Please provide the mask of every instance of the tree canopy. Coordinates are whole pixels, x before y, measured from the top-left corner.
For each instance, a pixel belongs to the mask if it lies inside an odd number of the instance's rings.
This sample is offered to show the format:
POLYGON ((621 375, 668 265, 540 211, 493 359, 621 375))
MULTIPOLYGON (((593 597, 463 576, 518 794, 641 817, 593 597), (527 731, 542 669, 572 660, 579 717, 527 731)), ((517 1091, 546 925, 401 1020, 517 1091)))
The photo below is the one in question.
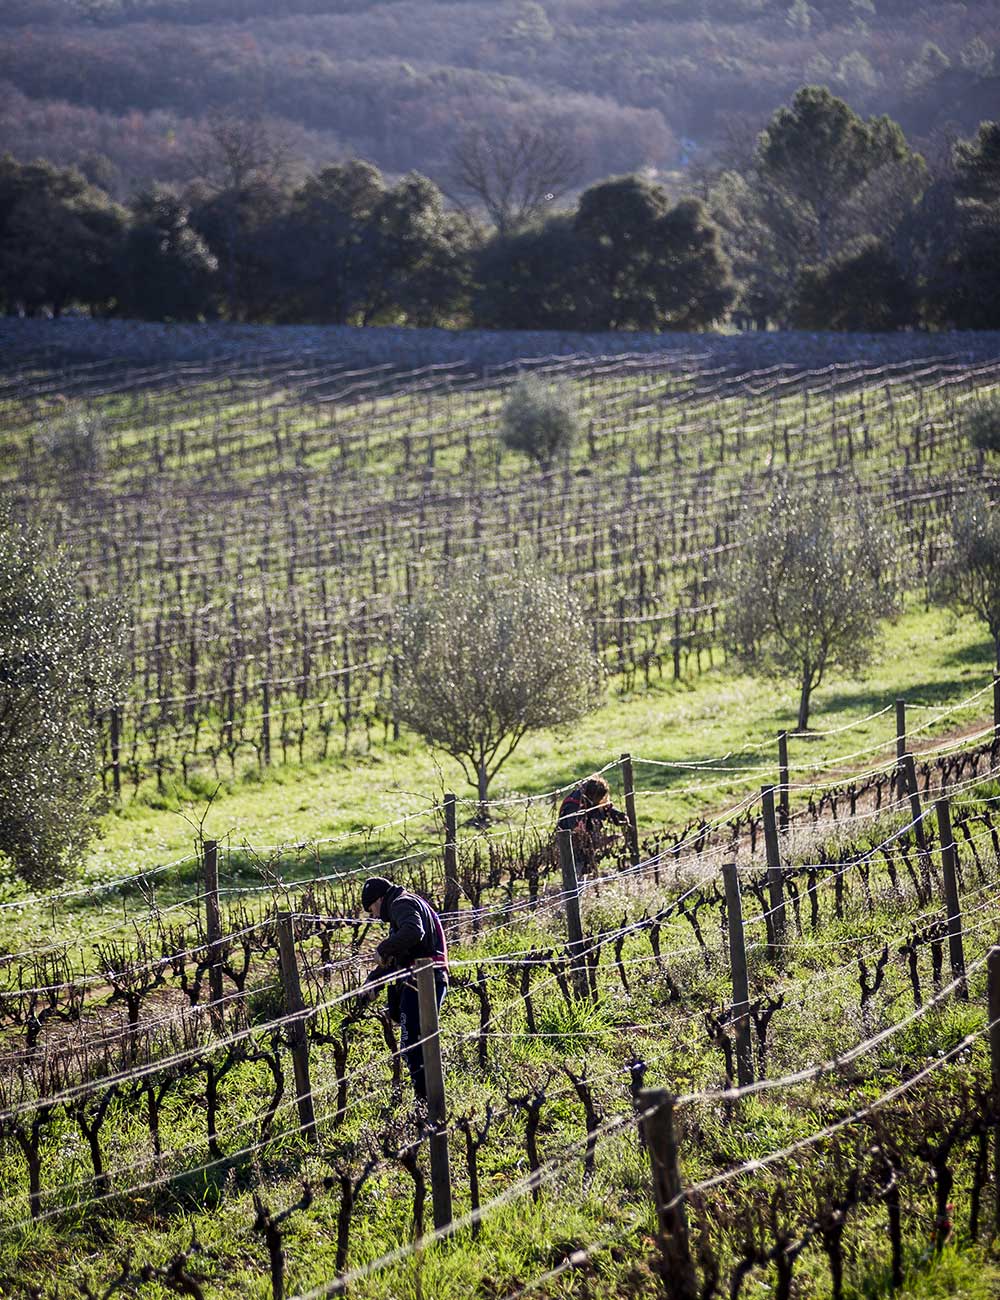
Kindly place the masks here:
POLYGON ((123 311, 133 317, 183 321, 199 319, 212 300, 218 263, 205 241, 190 224, 190 211, 182 200, 166 191, 154 191, 140 193, 131 204, 131 222, 121 250, 118 275, 118 298, 123 311))
POLYGON ((116 199, 125 199, 132 184, 190 183, 197 175, 195 144, 219 112, 244 119, 256 114, 280 127, 313 171, 338 158, 360 155, 397 177, 415 169, 447 188, 453 148, 471 132, 541 130, 564 137, 583 164, 574 184, 589 184, 614 171, 672 170, 721 155, 738 132, 754 130, 807 79, 849 97, 864 114, 889 112, 920 140, 974 131, 981 117, 996 115, 998 0, 944 6, 921 0, 637 0, 610 8, 606 0, 527 0, 523 3, 371 0, 4 0, 0 7, 0 78, 4 83, 4 138, 22 160, 42 154, 60 162, 102 154, 116 199))
POLYGON ((733 312, 736 322, 810 329, 992 328, 1000 324, 1000 188, 996 175, 999 133, 992 121, 927 164, 888 118, 864 118, 824 87, 808 86, 773 116, 753 148, 733 167, 688 178, 705 196, 674 198, 648 174, 618 175, 590 185, 566 211, 516 205, 492 230, 450 204, 433 179, 412 171, 393 181, 369 160, 348 159, 305 174, 287 144, 260 122, 217 118, 204 157, 204 176, 181 192, 164 186, 138 192, 125 210, 75 171, 5 158, 0 167, 0 304, 10 312, 57 314, 69 307, 155 319, 580 330, 710 330, 733 312))
POLYGON ((460 566, 444 574, 438 586, 422 595, 405 611, 399 631, 396 688, 393 709, 398 720, 457 761, 484 805, 490 783, 527 733, 574 722, 595 706, 600 694, 602 671, 576 601, 562 583, 528 566, 514 567, 502 575, 480 573, 474 567, 460 566))
POLYGON ((938 600, 958 612, 970 614, 986 624, 993 642, 996 668, 1000 672, 1000 514, 994 501, 981 490, 973 490, 958 500, 952 510, 950 533, 951 546, 937 565, 932 588, 938 600))
POLYGON ((922 191, 922 162, 912 153, 898 124, 885 117, 865 120, 823 86, 807 86, 798 91, 791 104, 776 111, 758 140, 745 205, 742 231, 751 244, 749 254, 755 281, 769 280, 776 314, 788 316, 794 309, 801 276, 818 271, 846 253, 853 240, 882 231, 888 210, 893 213, 892 225, 898 222, 922 191))
POLYGON ((8 523, 0 527, 0 851, 25 880, 40 884, 62 876, 79 860, 93 832, 98 811, 95 716, 113 705, 122 695, 124 629, 120 618, 107 602, 81 596, 75 573, 63 558, 49 556, 36 536, 8 523))
POLYGON ((550 468, 556 459, 567 456, 578 431, 579 415, 575 394, 568 384, 544 380, 541 376, 530 375, 514 383, 501 413, 501 438, 506 446, 529 455, 544 469, 550 468))
POLYGON ((728 602, 724 637, 731 653, 752 668, 797 680, 800 688, 797 728, 807 730, 812 693, 830 669, 861 670, 869 661, 879 633, 880 621, 895 612, 898 589, 893 535, 874 509, 861 498, 823 484, 801 483, 789 476, 777 477, 765 500, 748 503, 738 524, 731 565, 724 585, 728 602))
POLYGON ((757 175, 774 206, 782 209, 785 221, 794 228, 804 261, 822 264, 836 251, 837 226, 854 195, 875 171, 903 160, 909 151, 900 126, 886 117, 863 120, 844 101, 822 86, 807 86, 798 91, 790 106, 778 109, 760 137, 756 158, 757 175))
POLYGON ((126 213, 97 188, 87 183, 77 171, 58 169, 43 161, 21 164, 8 155, 0 159, 0 300, 10 309, 19 301, 31 311, 46 306, 57 315, 74 302, 98 307, 114 297, 116 285, 114 263, 125 227, 126 213))

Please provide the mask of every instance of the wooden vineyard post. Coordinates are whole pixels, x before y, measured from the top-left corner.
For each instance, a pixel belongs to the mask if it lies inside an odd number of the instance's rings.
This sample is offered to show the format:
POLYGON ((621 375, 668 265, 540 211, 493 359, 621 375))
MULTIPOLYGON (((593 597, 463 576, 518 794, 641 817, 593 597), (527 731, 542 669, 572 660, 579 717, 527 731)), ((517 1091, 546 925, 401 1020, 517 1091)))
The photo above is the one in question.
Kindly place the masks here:
POLYGON ((445 881, 443 910, 447 914, 452 932, 457 932, 457 918, 454 914, 458 912, 460 893, 457 864, 457 799, 453 791, 444 794, 445 825, 444 868, 445 881))
POLYGON ((557 844, 562 876, 562 885, 566 911, 568 941, 572 964, 574 989, 580 998, 585 998, 588 993, 587 973, 583 962, 582 951, 584 942, 579 897, 579 887, 573 847, 572 832, 560 829, 557 833, 557 844))
POLYGON ((788 831, 790 816, 789 791, 789 769, 787 739, 787 730, 781 730, 778 734, 779 778, 779 795, 778 812, 779 826, 782 832, 788 831))
POLYGON ((896 699, 895 704, 896 732, 897 760, 901 763, 907 751, 906 740, 906 708, 904 699, 896 699))
POLYGON ((921 864, 921 876, 928 899, 931 891, 930 866, 926 836, 923 824, 921 807, 913 755, 906 752, 901 758, 902 791, 908 793, 912 820, 921 864))
POLYGON ((121 796, 121 766, 120 757, 121 735, 121 712, 118 705, 114 705, 111 710, 110 717, 110 738, 112 779, 113 791, 116 802, 120 802, 121 796))
POLYGON ((623 788, 627 826, 628 852, 631 865, 636 866, 640 861, 634 785, 634 778, 631 755, 625 752, 621 757, 623 788))
POLYGON ((935 804, 938 822, 945 900, 946 904, 950 962, 953 979, 959 981, 954 995, 963 1001, 968 1001, 968 990, 965 978, 965 966, 960 905, 958 891, 956 864, 957 855, 951 824, 949 800, 941 797, 935 804))
POLYGON ((262 732, 261 736, 262 752, 261 759, 263 767, 269 767, 271 763, 271 710, 270 687, 269 681, 265 680, 262 684, 262 732))
POLYGON ((429 1140, 434 1229, 446 1229, 452 1221, 452 1196, 447 1125, 447 1111, 444 1072, 440 1046, 439 1022, 433 963, 427 958, 415 964, 419 1005, 421 1047, 427 1092, 428 1117, 432 1126, 429 1140))
POLYGON ((204 844, 203 864, 204 876, 206 930, 211 960, 209 968, 210 1014, 214 1028, 221 1032, 224 1026, 223 1003, 223 975, 220 950, 222 936, 218 894, 218 846, 216 840, 207 840, 204 844))
POLYGON ((295 944, 292 914, 286 911, 278 912, 277 930, 285 1015, 293 1018, 286 1024, 292 1058, 300 1126, 307 1140, 314 1143, 318 1140, 310 1078, 308 1045, 303 1014, 305 1010, 302 996, 295 944))
POLYGON ((769 939, 768 956, 770 960, 780 964, 783 958, 783 947, 786 935, 786 918, 782 871, 775 813, 773 786, 763 786, 762 799, 770 909, 767 926, 769 939))
POLYGON ((987 955, 989 1041, 991 1062, 993 1143, 994 1221, 995 1232, 1000 1235, 1000 946, 993 946, 987 955))
POLYGON ((1000 738, 1000 673, 994 672, 993 677, 993 723, 995 738, 1000 738))
POLYGON ((699 1294, 694 1266, 691 1256, 684 1196, 678 1161, 678 1153, 673 1121, 674 1097, 668 1091, 660 1089, 643 1089, 639 1094, 639 1107, 651 1162, 653 1188, 657 1211, 661 1282, 668 1300, 696 1300, 699 1294))
POLYGON ((753 1083, 753 1068, 749 1013, 749 992, 741 896, 736 863, 728 863, 722 867, 725 888, 735 1020, 738 1085, 742 1087, 753 1083))

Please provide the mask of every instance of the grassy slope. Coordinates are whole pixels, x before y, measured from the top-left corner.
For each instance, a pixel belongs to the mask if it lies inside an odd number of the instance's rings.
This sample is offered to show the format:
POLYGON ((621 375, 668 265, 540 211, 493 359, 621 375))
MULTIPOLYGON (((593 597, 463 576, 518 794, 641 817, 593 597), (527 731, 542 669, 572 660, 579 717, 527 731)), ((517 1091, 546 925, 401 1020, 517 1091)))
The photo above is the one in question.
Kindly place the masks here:
MULTIPOLYGON (((664 682, 623 699, 612 681, 604 705, 570 732, 529 735, 507 765, 491 794, 500 800, 516 792, 535 796, 565 784, 629 751, 639 758, 695 763, 764 741, 764 748, 725 762, 719 775, 635 764, 640 831, 682 824, 697 814, 725 808, 773 776, 756 768, 777 761, 770 742, 780 728, 794 726, 795 694, 787 683, 761 681, 720 667, 688 682, 664 682)), ((355 862, 365 851, 364 830, 434 805, 447 788, 471 799, 457 766, 443 755, 439 760, 417 741, 406 740, 364 753, 354 752, 323 765, 278 767, 261 779, 240 779, 224 785, 205 820, 205 832, 232 845, 285 846, 284 867, 296 874, 355 862), (299 865, 290 845, 330 837, 349 837, 321 848, 322 867, 299 865)), ((812 724, 817 733, 855 722, 901 698, 927 709, 910 708, 910 727, 921 726, 943 709, 974 694, 989 683, 990 645, 973 619, 957 620, 939 610, 915 607, 887 629, 879 655, 865 681, 834 678, 816 693, 812 724)), ((102 837, 90 855, 83 879, 93 883, 125 876, 191 853, 204 804, 166 798, 158 808, 141 801, 105 818, 102 837)), ((803 780, 833 758, 873 748, 895 736, 892 709, 845 733, 790 740, 792 781, 803 780)), ((52 930, 51 910, 32 908, 22 915, 12 908, 0 915, 0 940, 17 947, 52 930)), ((950 713, 920 736, 928 738, 988 720, 993 700, 987 691, 972 706, 950 713)), ((88 899, 70 911, 70 923, 83 927, 120 913, 121 902, 115 898, 93 907, 88 899)), ((369 861, 394 854, 400 842, 389 835, 368 844, 369 861)), ((409 833, 423 840, 440 834, 435 816, 417 819, 409 833)), ((844 767, 862 768, 891 756, 891 747, 845 760, 844 767)), ((552 806, 542 801, 532 813, 538 824, 551 824, 552 806)), ((172 902, 178 893, 165 885, 161 899, 172 902)), ((519 823, 524 815, 516 805, 510 820, 519 823)))
MULTIPOLYGON (((642 1260, 650 1245, 646 1166, 625 1140, 602 1156, 592 1194, 580 1199, 576 1172, 535 1210, 521 1200, 495 1217, 478 1246, 432 1253, 363 1289, 374 1297, 503 1295, 561 1262, 570 1248, 599 1244, 587 1274, 558 1279, 538 1294, 653 1294, 653 1280, 642 1260)), ((192 1226, 215 1256, 204 1267, 216 1280, 208 1294, 265 1296, 262 1245, 251 1229, 250 1187, 261 1178, 275 1210, 297 1197, 295 1144, 279 1144, 257 1170, 250 1159, 178 1182, 164 1198, 137 1194, 96 1226, 91 1218, 8 1238, 0 1249, 0 1273, 76 1283, 87 1266, 106 1280, 121 1249, 135 1245, 140 1259, 160 1260, 188 1244, 192 1226), (215 1208, 224 1185, 226 1213, 215 1208)), ((736 675, 721 665, 701 676, 623 699, 612 681, 605 706, 567 735, 540 735, 525 741, 493 793, 542 793, 612 759, 627 748, 640 757, 691 763, 760 741, 771 763, 775 731, 794 722, 793 689, 736 675)), ((406 741, 317 767, 278 769, 264 780, 237 780, 221 792, 205 823, 209 835, 269 844, 349 834, 429 805, 448 787, 463 791, 455 766, 406 741)), ((913 705, 946 706, 987 685, 991 650, 979 626, 915 606, 887 634, 878 660, 864 681, 831 680, 816 696, 813 724, 819 732, 864 717, 902 695, 913 705)), ((621 1049, 611 1030, 623 1020, 661 1022, 640 1044, 655 1068, 652 1080, 682 1085, 718 1081, 718 1063, 707 1054, 698 1011, 665 1024, 654 981, 646 981, 627 1003, 611 992, 592 1029, 610 1038, 586 1054, 594 1073, 618 1079, 613 1105, 621 1108, 621 1049)), ((802 1051, 836 1050, 859 1039, 853 961, 832 975, 828 953, 821 946, 788 973, 795 1011, 783 1019, 775 1072, 800 1059, 802 1051), (822 983, 823 1005, 817 1009, 813 986, 822 983)), ((92 881, 151 866, 189 850, 200 809, 166 799, 162 808, 138 801, 110 818, 86 871, 92 881)), ((717 775, 638 766, 639 814, 643 829, 685 821, 697 811, 722 808, 766 778, 752 757, 722 765, 744 769, 717 775)), ((521 1037, 505 1041, 496 1076, 484 1082, 462 1067, 453 1074, 453 1103, 459 1110, 519 1086, 564 1055, 578 1063, 581 1040, 570 1037, 540 1046, 521 1037)), ((370 1259, 406 1238, 409 1188, 397 1176, 373 1184, 352 1240, 352 1263, 370 1259)), ((337 1198, 328 1196, 308 1215, 292 1221, 287 1245, 295 1286, 314 1285, 332 1273, 331 1233, 337 1198)), ((756 1107, 731 1136, 733 1156, 754 1155, 814 1126, 826 1103, 822 1095, 799 1107, 756 1107)), ((913 1297, 960 1294, 983 1300, 997 1271, 974 1256, 950 1254, 927 1270, 913 1245, 913 1297)), ((121 913, 120 898, 103 904, 5 913, 1 937, 16 948, 69 924, 83 933, 121 913)), ((792 742, 793 780, 830 759, 892 739, 892 710, 854 731, 792 742)), ((494 1194, 524 1170, 520 1130, 508 1121, 484 1172, 484 1196, 494 1194)), ((227 1085, 225 1149, 239 1146, 239 1126, 260 1102, 259 1083, 244 1073, 227 1085)), ((694 960, 672 968, 699 1007, 717 1005, 724 995, 724 960, 708 977, 694 960)), ((353 1117, 346 1136, 369 1132, 397 1114, 381 1078, 353 1117)), ((855 1236, 857 1294, 874 1294, 878 1279, 865 1278, 864 1260, 885 1254, 879 1223, 865 1221, 855 1236)), ((60 1162, 54 1184, 88 1176, 78 1134, 68 1125, 54 1135, 60 1162)), ((204 1127, 191 1090, 173 1101, 170 1119, 174 1141, 198 1141, 204 1127)), ((118 1115, 108 1144, 114 1167, 129 1164, 143 1140, 137 1123, 118 1115)), ((543 1150, 580 1132, 579 1115, 563 1104, 545 1124, 543 1150)), ((910 1054, 920 1059, 957 1031, 946 1012, 909 1044, 910 1054)), ((611 924, 617 905, 643 910, 652 900, 644 896, 606 899, 587 924, 611 924)), ((990 696, 940 722, 937 731, 950 731, 986 718, 990 696)), ((23 1167, 15 1155, 0 1170, 3 1194, 23 1198, 23 1167)), ((474 1029, 472 1006, 455 993, 447 1014, 454 1033, 474 1029)), ((357 860, 357 839, 326 848, 322 864, 357 860)), ((543 1008, 547 1026, 573 1032, 554 997, 543 1008)), ((871 932, 873 920, 863 909, 836 938, 871 932)), ((879 1013, 894 1019, 901 986, 898 969, 879 1013)), ((821 1296, 828 1284, 821 1265, 807 1260, 802 1268, 821 1296)), ((546 941, 541 928, 507 937, 508 947, 546 941)), ((879 1058, 878 1087, 906 1054, 879 1058)), ((692 1178, 705 1166, 697 1142, 686 1149, 692 1178)), ((414 834, 432 839, 440 834, 433 818, 422 818, 414 834)), ((663 942, 668 950, 691 939, 681 926, 663 942)), ((162 889, 164 900, 190 890, 190 880, 162 889)), ((373 857, 394 850, 388 837, 369 847, 373 857)), ((903 926, 899 915, 874 918, 889 931, 903 926)), ((364 1051, 378 1054, 378 1037, 368 1031, 364 1051)), ((767 970, 755 964, 755 977, 770 989, 767 970)), ((551 809, 543 803, 538 820, 551 825, 551 809)), ((313 1163, 306 1168, 320 1177, 330 1166, 313 1163)), ((932 716, 912 710, 913 723, 932 716)))

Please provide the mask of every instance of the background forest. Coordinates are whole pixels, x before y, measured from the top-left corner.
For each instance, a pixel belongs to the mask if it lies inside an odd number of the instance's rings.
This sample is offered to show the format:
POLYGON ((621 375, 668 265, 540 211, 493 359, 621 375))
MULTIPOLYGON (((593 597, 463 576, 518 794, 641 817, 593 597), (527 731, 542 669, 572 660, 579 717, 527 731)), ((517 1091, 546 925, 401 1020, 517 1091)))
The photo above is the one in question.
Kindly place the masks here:
POLYGON ((744 152, 773 110, 805 83, 826 85, 864 115, 888 113, 925 155, 955 134, 970 135, 1000 99, 995 53, 1000 41, 1000 3, 923 4, 916 0, 534 0, 144 0, 0 0, 0 137, 19 159, 44 156, 61 165, 72 163, 120 200, 151 180, 186 182, 200 174, 210 119, 221 112, 260 118, 311 168, 345 156, 362 156, 392 174, 418 170, 444 186, 454 145, 471 126, 527 125, 565 132, 581 159, 580 186, 603 176, 650 168, 681 180, 690 167, 744 152))
POLYGON ((257 0, 0 0, 0 131, 8 152, 0 164, 0 306, 9 313, 60 314, 69 309, 131 318, 603 331, 703 329, 723 322, 812 329, 995 328, 1000 297, 1000 127, 996 127, 1000 2, 920 8, 893 0, 729 0, 551 1, 413 3, 408 0, 294 0, 280 12, 257 0))

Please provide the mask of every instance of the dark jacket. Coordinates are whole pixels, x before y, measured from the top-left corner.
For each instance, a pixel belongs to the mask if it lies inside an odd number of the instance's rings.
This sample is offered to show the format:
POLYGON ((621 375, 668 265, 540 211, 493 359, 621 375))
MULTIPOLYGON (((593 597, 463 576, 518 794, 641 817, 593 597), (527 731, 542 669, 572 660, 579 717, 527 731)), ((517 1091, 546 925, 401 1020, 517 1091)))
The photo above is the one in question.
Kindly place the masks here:
POLYGON ((376 950, 382 962, 391 967, 404 967, 421 958, 431 958, 435 966, 447 973, 448 968, 447 945, 442 925, 434 909, 422 898, 407 891, 401 886, 394 886, 383 897, 381 918, 389 921, 389 936, 379 944, 376 950))
POLYGON ((582 825, 589 831, 594 831, 600 828, 603 821, 609 820, 618 825, 627 823, 627 815, 608 802, 594 807, 588 806, 582 787, 577 786, 567 794, 560 806, 557 823, 557 829, 574 831, 582 825))

